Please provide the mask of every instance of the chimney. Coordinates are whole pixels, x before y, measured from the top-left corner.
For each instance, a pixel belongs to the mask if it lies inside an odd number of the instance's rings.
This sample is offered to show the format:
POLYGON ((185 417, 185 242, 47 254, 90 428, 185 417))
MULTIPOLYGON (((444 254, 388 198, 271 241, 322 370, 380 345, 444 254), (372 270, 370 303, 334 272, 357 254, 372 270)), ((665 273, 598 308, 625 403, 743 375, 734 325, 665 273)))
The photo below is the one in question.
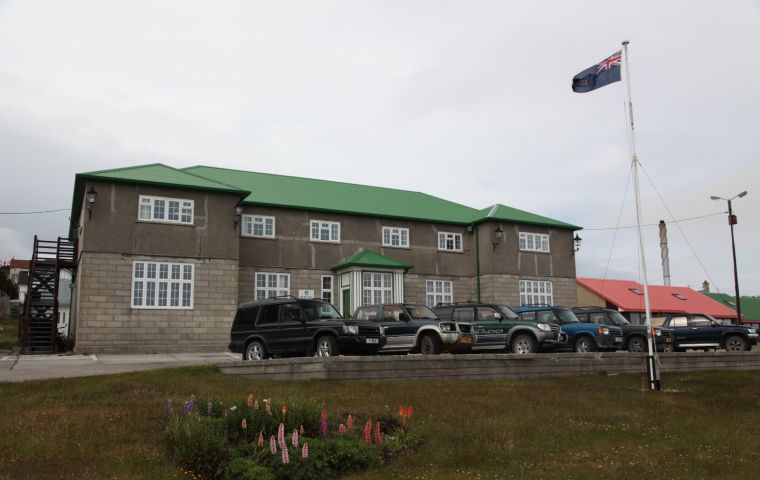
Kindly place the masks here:
POLYGON ((671 286, 671 279, 669 267, 669 259, 666 224, 663 220, 660 220, 659 225, 659 230, 661 253, 661 257, 663 272, 664 286, 671 286))
POLYGON ((709 286, 709 282, 706 280, 705 280, 702 285, 702 291, 705 293, 709 293, 710 291, 709 286))

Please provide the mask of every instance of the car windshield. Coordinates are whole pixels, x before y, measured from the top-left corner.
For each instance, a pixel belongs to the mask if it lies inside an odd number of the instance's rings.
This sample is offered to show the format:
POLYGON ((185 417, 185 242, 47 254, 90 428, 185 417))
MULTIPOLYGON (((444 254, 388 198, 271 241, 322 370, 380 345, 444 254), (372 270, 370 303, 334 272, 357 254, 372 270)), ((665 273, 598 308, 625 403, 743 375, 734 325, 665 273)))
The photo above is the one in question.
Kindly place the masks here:
POLYGON ((425 306, 405 306, 412 318, 417 319, 436 319, 438 318, 432 310, 425 306))
POLYGON ((612 325, 621 326, 629 325, 630 323, 622 314, 616 311, 608 311, 608 317, 612 325))
POLYGON ((310 321, 324 319, 329 319, 342 320, 341 316, 331 304, 326 302, 311 300, 303 300, 299 302, 308 320, 310 321))
POLYGON ((561 308, 553 310, 559 319, 561 324, 572 323, 580 323, 580 322, 573 312, 568 309, 561 308))
POLYGON ((504 305, 497 305, 498 309, 504 317, 504 318, 509 319, 515 319, 520 317, 508 307, 504 305))

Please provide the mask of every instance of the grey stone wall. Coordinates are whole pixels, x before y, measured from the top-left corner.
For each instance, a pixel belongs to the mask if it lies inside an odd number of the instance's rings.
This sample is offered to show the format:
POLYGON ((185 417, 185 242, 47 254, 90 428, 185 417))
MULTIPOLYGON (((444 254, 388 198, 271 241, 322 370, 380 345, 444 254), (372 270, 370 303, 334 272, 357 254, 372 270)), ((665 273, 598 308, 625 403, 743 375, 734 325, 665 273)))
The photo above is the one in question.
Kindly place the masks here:
POLYGON ((152 257, 86 252, 81 255, 78 274, 78 306, 75 350, 79 353, 138 353, 194 351, 223 351, 227 349, 231 324, 236 312, 238 293, 238 260, 231 260, 152 257), (135 260, 181 262, 195 264, 193 309, 141 309, 131 308, 132 267, 135 260))
POLYGON ((516 307, 520 305, 519 288, 519 280, 531 280, 552 281, 554 305, 567 306, 571 307, 577 305, 577 292, 575 278, 547 277, 540 277, 494 274, 482 275, 481 280, 481 299, 485 301, 505 304, 509 306, 516 307))

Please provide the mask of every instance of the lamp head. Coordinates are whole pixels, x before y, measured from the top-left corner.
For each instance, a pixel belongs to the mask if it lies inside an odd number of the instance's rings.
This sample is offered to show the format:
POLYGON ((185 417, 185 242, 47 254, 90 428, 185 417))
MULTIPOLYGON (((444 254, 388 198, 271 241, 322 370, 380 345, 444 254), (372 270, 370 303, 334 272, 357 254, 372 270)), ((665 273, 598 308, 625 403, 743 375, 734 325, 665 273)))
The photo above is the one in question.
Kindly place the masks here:
POLYGON ((713 200, 721 200, 721 198, 717 196, 711 196, 710 199, 713 200))
POLYGON ((746 191, 744 191, 740 193, 736 196, 739 198, 744 197, 748 192, 746 191))

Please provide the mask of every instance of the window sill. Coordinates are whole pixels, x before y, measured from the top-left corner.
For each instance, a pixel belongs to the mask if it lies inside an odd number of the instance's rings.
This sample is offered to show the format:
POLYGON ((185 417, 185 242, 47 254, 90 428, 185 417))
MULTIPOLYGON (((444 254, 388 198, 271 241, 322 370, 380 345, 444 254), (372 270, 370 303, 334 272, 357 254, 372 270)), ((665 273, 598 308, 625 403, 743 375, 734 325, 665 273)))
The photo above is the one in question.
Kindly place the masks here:
POLYGON ((318 240, 310 239, 309 242, 312 243, 329 244, 333 244, 338 245, 342 242, 338 241, 326 240, 318 240))
POLYGON ((178 226, 194 227, 194 223, 188 223, 168 221, 141 220, 139 218, 135 223, 148 224, 173 225, 178 226))
POLYGON ((275 236, 263 236, 249 235, 241 234, 241 238, 261 239, 264 240, 275 240, 278 238, 275 236))
POLYGON ((411 247, 407 246, 403 246, 385 245, 381 245, 383 249, 384 248, 402 249, 405 250, 411 250, 411 247))

